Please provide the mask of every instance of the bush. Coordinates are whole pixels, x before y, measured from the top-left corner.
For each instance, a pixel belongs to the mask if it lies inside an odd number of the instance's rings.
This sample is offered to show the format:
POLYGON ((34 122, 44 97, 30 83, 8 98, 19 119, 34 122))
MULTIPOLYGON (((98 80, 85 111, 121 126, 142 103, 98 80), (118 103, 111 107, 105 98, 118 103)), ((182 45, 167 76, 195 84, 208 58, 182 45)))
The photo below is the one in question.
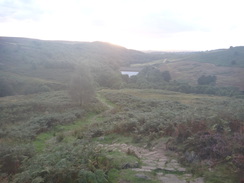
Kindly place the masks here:
POLYGON ((201 75, 203 76, 199 77, 197 81, 199 85, 211 85, 209 84, 215 85, 216 83, 217 77, 215 76, 208 75, 210 76, 201 75))
POLYGON ((20 171, 19 170, 23 162, 24 161, 32 157, 35 153, 34 148, 32 145, 28 144, 27 145, 23 144, 12 146, 12 144, 2 143, 0 145, 0 164, 1 164, 0 168, 0 172, 9 174, 15 174, 20 171))
MULTIPOLYGON (((49 151, 37 155, 27 160, 22 166, 22 172, 15 175, 13 182, 18 183, 26 182, 27 183, 31 183, 34 179, 36 182, 40 181, 57 183, 76 182, 95 182, 100 183, 107 182, 107 176, 105 172, 110 165, 105 166, 102 161, 100 161, 101 158, 106 159, 102 152, 97 149, 94 145, 89 142, 78 141, 74 144, 66 144, 58 145, 49 151)), ((109 161, 106 162, 109 163, 109 161)))
POLYGON ((112 132, 115 133, 124 134, 128 134, 132 133, 136 130, 137 126, 137 121, 133 120, 127 120, 129 121, 125 121, 115 124, 114 128, 112 132))
POLYGON ((65 136, 62 132, 61 134, 59 134, 56 138, 57 142, 60 142, 64 140, 65 136))

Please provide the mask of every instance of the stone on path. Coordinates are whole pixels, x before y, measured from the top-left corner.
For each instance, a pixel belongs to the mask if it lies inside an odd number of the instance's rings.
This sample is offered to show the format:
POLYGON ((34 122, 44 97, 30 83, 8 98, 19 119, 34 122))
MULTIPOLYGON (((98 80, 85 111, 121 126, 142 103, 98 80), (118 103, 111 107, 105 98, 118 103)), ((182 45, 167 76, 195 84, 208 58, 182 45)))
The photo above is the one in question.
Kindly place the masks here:
POLYGON ((160 148, 155 148, 151 151, 147 149, 125 144, 118 144, 114 143, 116 144, 106 145, 102 145, 102 147, 108 150, 113 150, 111 151, 118 150, 126 153, 129 151, 134 153, 137 157, 141 159, 142 165, 139 169, 134 166, 130 166, 131 170, 138 172, 135 176, 135 177, 140 178, 146 180, 150 180, 151 178, 143 173, 150 172, 154 172, 155 174, 155 171, 160 170, 156 174, 157 179, 162 183, 204 183, 203 179, 202 178, 198 178, 193 180, 192 175, 186 173, 186 169, 180 166, 180 164, 174 159, 169 159, 165 154, 165 149, 161 143, 160 148), (176 175, 179 174, 180 172, 180 175, 176 175))
POLYGON ((145 179, 146 180, 150 180, 150 178, 144 174, 136 174, 135 176, 138 178, 145 179))
POLYGON ((204 183, 204 182, 203 178, 198 178, 193 181, 190 181, 190 183, 204 183))
POLYGON ((170 174, 166 174, 157 178, 162 182, 160 183, 187 183, 187 181, 186 180, 182 180, 177 177, 176 175, 170 174))

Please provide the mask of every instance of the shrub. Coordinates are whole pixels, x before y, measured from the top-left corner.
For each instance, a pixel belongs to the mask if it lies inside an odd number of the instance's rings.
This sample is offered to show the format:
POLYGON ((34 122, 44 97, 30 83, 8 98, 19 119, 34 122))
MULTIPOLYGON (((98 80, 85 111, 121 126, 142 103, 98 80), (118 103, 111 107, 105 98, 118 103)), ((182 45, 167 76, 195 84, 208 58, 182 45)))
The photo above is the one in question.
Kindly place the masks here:
POLYGON ((129 134, 135 131, 137 127, 137 121, 133 120, 127 120, 129 121, 125 121, 118 123, 114 126, 113 133, 125 134, 129 134))
POLYGON ((210 84, 215 85, 217 78, 216 76, 210 76, 212 75, 207 76, 203 75, 202 76, 197 79, 199 80, 197 80, 199 85, 209 85, 210 84))
MULTIPOLYGON (((39 154, 27 160, 22 166, 22 172, 15 175, 13 182, 18 183, 26 182, 27 183, 32 182, 33 180, 37 181, 52 182, 56 183, 77 182, 96 182, 100 183, 107 182, 107 176, 105 172, 110 165, 104 166, 104 161, 100 161, 99 159, 104 158, 106 159, 102 152, 97 149, 94 145, 89 142, 78 141, 74 144, 60 144, 46 152, 39 154)), ((107 163, 111 163, 108 160, 107 163)))
POLYGON ((27 145, 23 144, 12 146, 12 144, 2 143, 0 145, 0 161, 1 167, 0 165, 0 170, 2 173, 13 174, 19 172, 20 167, 23 162, 24 161, 32 157, 35 153, 34 148, 32 145, 28 144, 27 145))
POLYGON ((56 138, 57 142, 59 142, 63 141, 65 137, 63 133, 59 134, 56 138))

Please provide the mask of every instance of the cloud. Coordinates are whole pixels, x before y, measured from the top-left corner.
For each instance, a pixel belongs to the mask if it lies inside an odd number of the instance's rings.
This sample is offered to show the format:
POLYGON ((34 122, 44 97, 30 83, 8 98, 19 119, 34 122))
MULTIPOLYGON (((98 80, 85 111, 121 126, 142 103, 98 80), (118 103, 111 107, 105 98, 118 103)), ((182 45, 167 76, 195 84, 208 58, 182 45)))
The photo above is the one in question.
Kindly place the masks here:
POLYGON ((44 39, 55 39, 85 41, 106 41, 136 49, 172 49, 176 48, 189 49, 207 49, 244 44, 242 37, 244 30, 244 26, 241 22, 244 15, 241 0, 228 0, 224 1, 220 0, 183 0, 102 0, 12 0, 0 0, 0 35, 7 36, 13 36, 30 37, 44 39))
POLYGON ((38 17, 39 19, 43 12, 38 6, 37 7, 34 0, 24 0, 20 1, 16 0, 3 0, 5 1, 0 1, 0 17, 1 17, 0 21, 7 21, 11 19, 22 21, 20 20, 26 20, 30 19, 34 20, 38 20, 38 17))

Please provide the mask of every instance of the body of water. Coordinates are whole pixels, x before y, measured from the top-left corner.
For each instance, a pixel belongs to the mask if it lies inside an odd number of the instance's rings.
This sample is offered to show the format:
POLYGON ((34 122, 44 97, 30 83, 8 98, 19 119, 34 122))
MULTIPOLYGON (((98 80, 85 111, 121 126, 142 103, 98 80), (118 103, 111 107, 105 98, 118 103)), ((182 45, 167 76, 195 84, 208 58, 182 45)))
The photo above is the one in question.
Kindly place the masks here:
POLYGON ((130 77, 138 74, 140 72, 132 71, 121 71, 121 74, 124 75, 128 75, 130 77))

